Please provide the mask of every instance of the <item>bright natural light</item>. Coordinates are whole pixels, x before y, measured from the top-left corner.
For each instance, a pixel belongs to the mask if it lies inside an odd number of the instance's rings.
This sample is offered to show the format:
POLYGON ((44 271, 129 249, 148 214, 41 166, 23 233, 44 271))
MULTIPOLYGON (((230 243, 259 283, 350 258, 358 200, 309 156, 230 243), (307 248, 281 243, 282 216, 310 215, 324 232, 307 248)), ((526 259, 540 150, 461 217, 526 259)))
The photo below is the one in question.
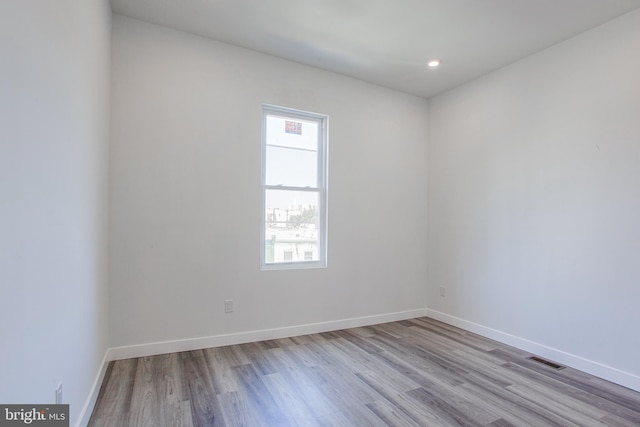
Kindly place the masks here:
POLYGON ((317 115, 273 107, 265 107, 263 146, 263 189, 264 211, 262 259, 263 268, 268 266, 280 265, 285 268, 294 266, 321 266, 325 264, 326 202, 325 180, 326 174, 324 157, 326 142, 325 117, 317 115))

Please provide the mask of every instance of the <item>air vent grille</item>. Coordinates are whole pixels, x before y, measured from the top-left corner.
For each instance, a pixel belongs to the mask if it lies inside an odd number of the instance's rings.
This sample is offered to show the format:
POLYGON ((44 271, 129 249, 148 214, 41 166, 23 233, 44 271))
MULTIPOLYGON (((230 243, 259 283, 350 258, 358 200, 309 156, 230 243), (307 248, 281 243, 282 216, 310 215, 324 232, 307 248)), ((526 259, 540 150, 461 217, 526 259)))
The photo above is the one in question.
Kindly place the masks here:
POLYGON ((550 361, 534 356, 527 358, 530 360, 534 361, 538 363, 543 364, 557 370, 560 370, 565 368, 565 366, 560 365, 550 361))

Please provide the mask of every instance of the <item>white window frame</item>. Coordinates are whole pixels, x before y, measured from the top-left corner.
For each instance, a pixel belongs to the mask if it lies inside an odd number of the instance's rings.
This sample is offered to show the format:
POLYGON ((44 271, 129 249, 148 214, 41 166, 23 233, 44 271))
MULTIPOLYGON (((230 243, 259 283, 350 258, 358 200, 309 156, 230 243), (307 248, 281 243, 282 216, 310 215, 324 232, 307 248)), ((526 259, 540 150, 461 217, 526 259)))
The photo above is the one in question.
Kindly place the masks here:
POLYGON ((321 114, 273 105, 263 104, 262 134, 261 145, 262 150, 261 185, 261 195, 262 201, 261 205, 260 246, 260 265, 262 270, 304 269, 315 268, 323 268, 327 267, 328 205, 327 185, 328 181, 328 116, 321 114), (265 255, 266 219, 266 190, 284 190, 318 192, 318 203, 319 227, 318 240, 319 260, 311 261, 280 262, 266 263, 265 255), (266 136, 267 118, 270 114, 292 120, 314 121, 318 123, 318 148, 317 155, 318 187, 275 186, 266 184, 266 136))

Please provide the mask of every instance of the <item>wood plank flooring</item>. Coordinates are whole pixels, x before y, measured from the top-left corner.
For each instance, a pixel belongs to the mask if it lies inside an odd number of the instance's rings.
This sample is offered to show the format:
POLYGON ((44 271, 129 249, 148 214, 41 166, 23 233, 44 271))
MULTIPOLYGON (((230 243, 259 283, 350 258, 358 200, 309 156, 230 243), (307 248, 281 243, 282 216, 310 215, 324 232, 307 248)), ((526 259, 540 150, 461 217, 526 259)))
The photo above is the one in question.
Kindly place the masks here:
POLYGON ((110 362, 89 426, 93 427, 116 426, 491 426, 640 426, 640 394, 570 368, 558 370, 527 359, 529 354, 428 318, 423 318, 298 337, 110 362))

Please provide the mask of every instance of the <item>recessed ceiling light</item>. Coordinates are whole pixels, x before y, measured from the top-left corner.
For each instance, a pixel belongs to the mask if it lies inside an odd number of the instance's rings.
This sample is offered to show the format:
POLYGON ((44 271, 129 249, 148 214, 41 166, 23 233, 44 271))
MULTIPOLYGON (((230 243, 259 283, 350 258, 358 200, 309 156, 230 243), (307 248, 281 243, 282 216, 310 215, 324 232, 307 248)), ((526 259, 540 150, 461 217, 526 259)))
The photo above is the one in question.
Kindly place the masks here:
POLYGON ((428 64, 429 67, 432 68, 438 67, 440 64, 440 60, 438 59, 433 59, 429 61, 428 64))

